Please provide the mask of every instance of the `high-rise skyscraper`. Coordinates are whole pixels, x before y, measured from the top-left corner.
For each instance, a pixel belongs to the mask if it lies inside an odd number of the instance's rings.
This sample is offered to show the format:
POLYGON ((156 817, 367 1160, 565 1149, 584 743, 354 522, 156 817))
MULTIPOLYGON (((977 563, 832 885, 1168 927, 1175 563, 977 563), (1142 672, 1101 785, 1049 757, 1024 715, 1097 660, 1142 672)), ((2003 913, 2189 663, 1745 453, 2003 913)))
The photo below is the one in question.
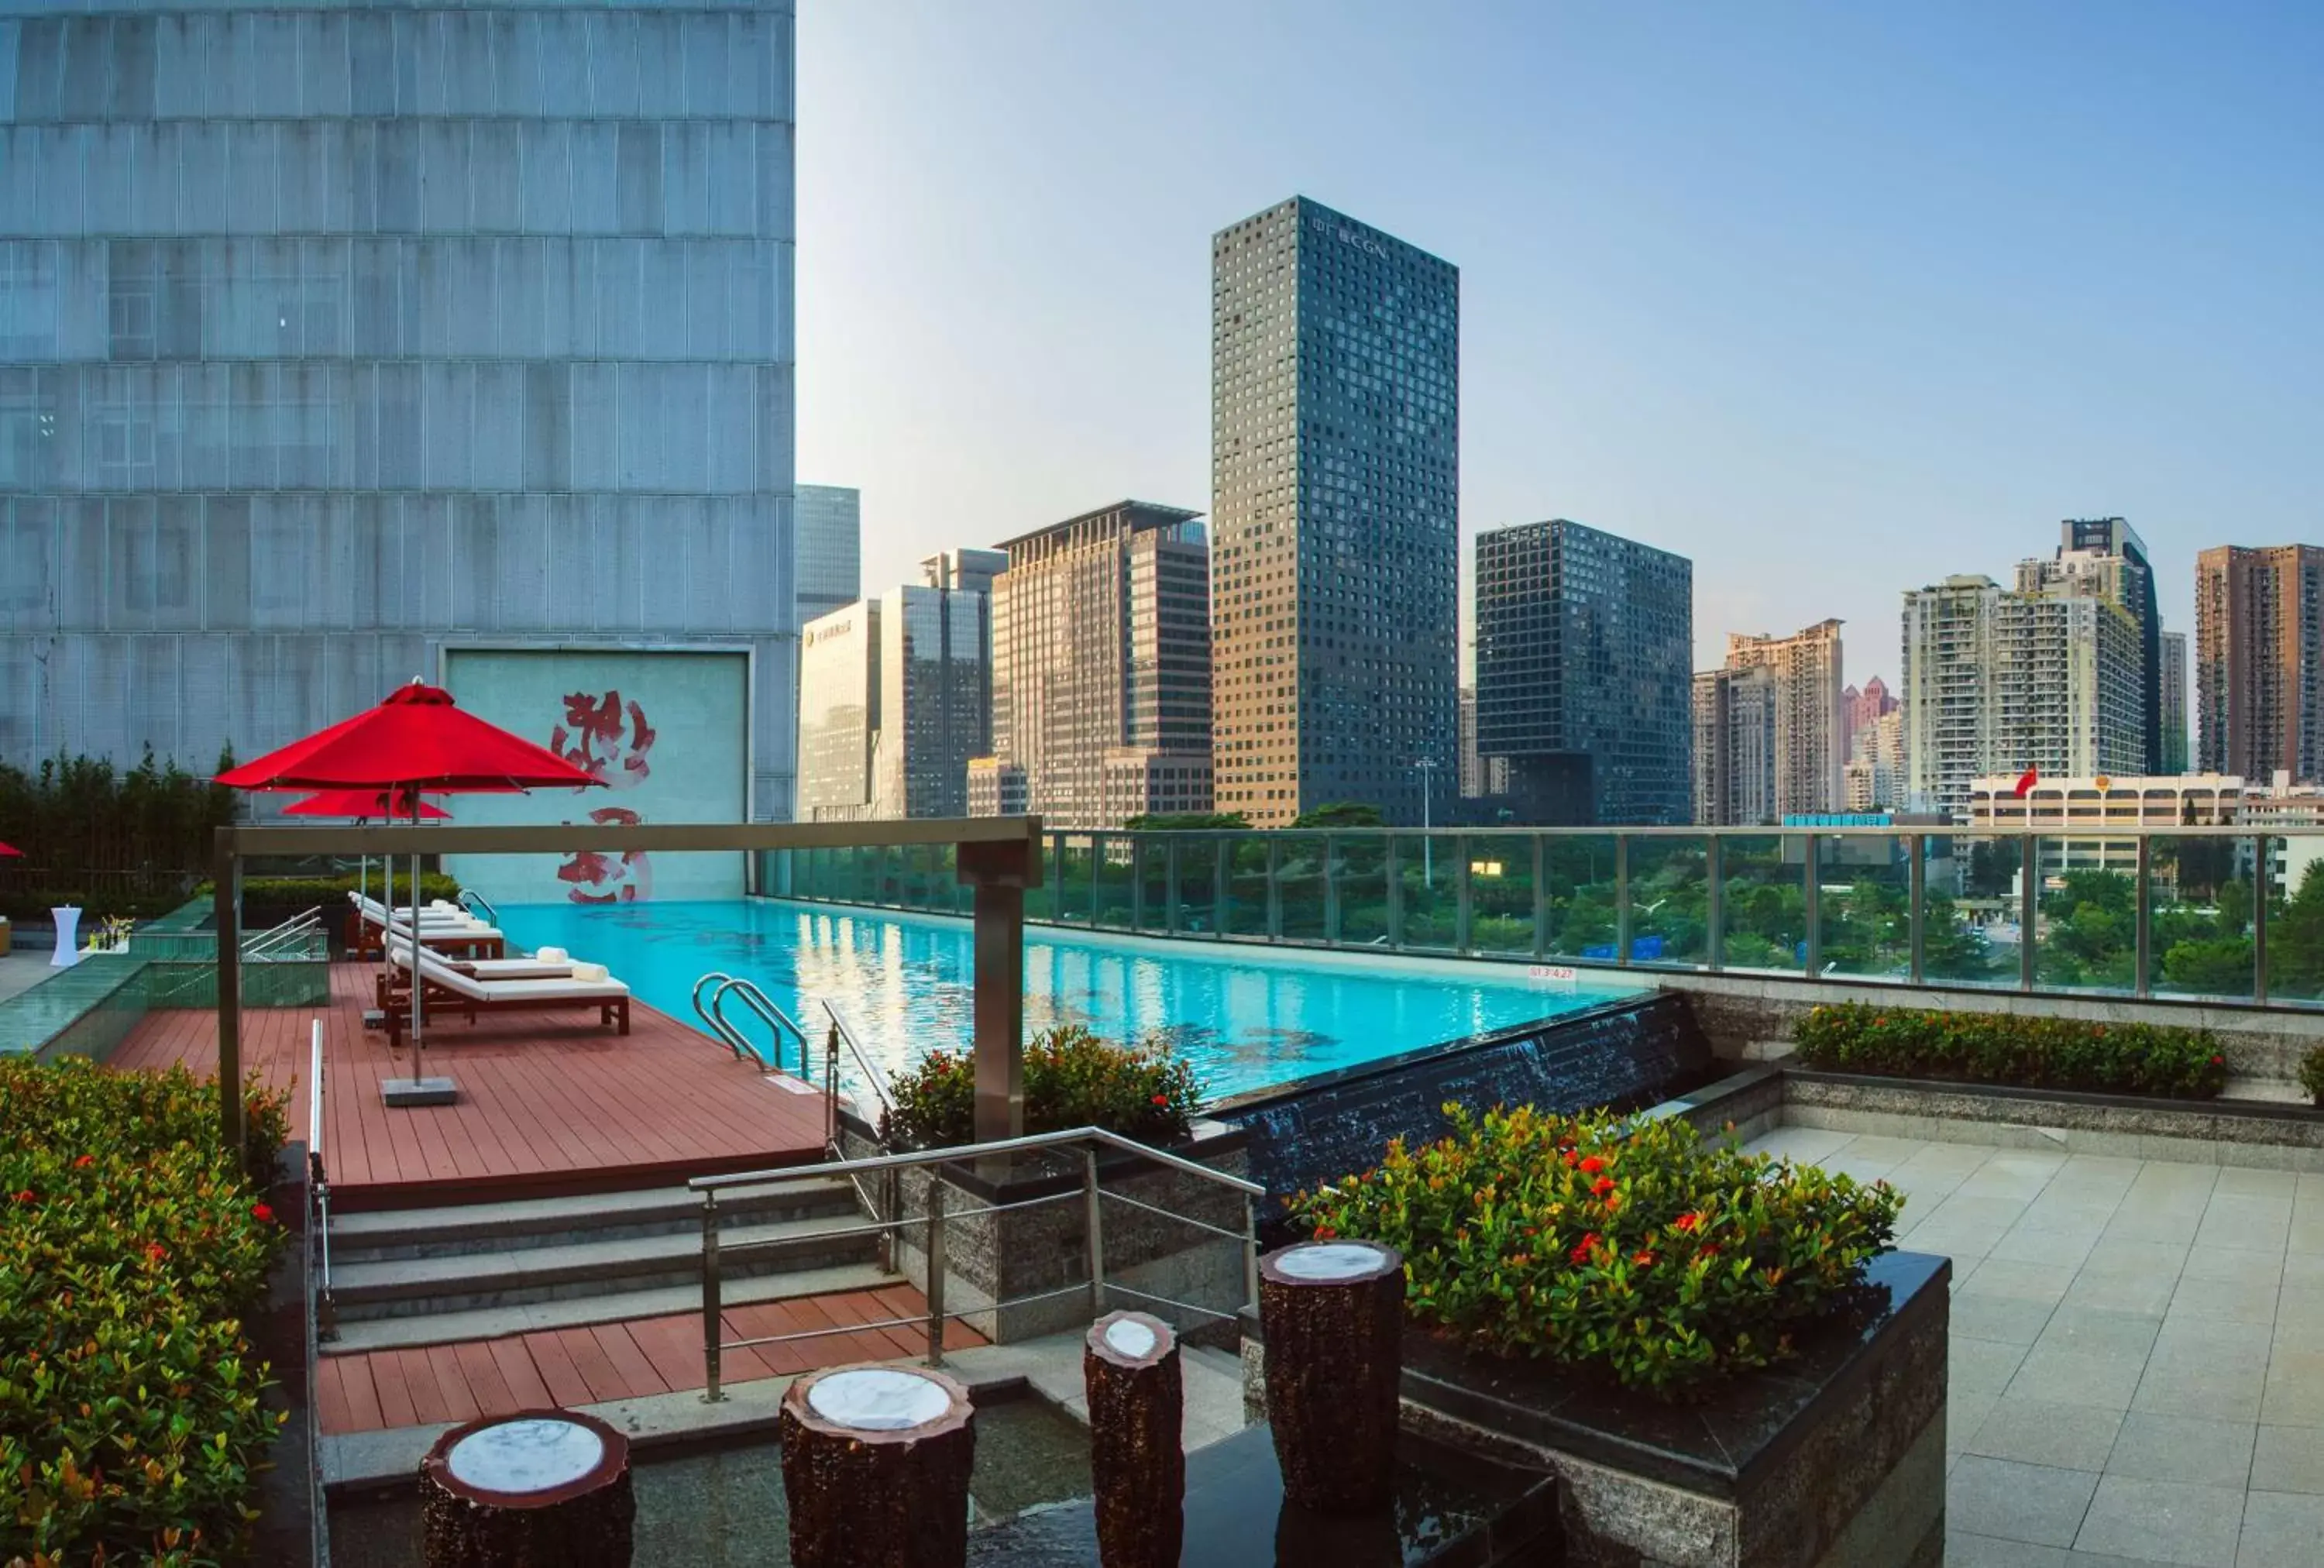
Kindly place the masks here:
POLYGON ((2163 773, 2174 776, 2187 771, 2190 759, 2188 642, 2186 633, 2165 632, 2162 639, 2160 718, 2162 728, 2163 773))
POLYGON ((1842 651, 1839 621, 1834 618, 1787 637, 1729 634, 1725 668, 1694 676, 1693 716, 1694 821, 1706 825, 1754 824, 1794 814, 1836 812, 1843 807, 1844 725, 1847 714, 1841 700, 1842 651))
POLYGON ((1008 568, 1009 559, 1006 551, 982 549, 964 549, 944 551, 922 560, 923 583, 927 586, 990 593, 998 576, 1008 568))
POLYGON ((2139 773, 2144 752, 2141 636, 2137 621, 2113 597, 2094 593, 2086 578, 2030 571, 2050 563, 2027 562, 2020 573, 2021 591, 2005 591, 1983 576, 1957 576, 1904 595, 1903 697, 1907 805, 1957 815, 1965 811, 1976 777, 2033 768, 2046 777, 2139 773))
POLYGON ((202 767, 229 741, 245 757, 307 734, 470 650, 748 647, 749 809, 761 818, 788 816, 793 779, 793 29, 791 0, 724 8, 433 0, 143 5, 21 0, 8 7, 0 172, 0 757, 24 765, 61 750, 134 759, 146 744, 202 767))
POLYGON ((1209 552, 1193 511, 1125 500, 1007 541, 1007 569, 992 580, 994 677, 991 754, 974 765, 978 808, 1004 810, 1013 770, 1021 770, 1026 809, 1061 827, 1114 827, 1134 815, 1210 810, 1213 794, 1209 552))
POLYGON ((965 816, 969 761, 989 749, 991 690, 990 602, 984 594, 906 585, 810 622, 803 633, 800 737, 802 820, 826 821, 965 816))
POLYGON ((2289 545, 2267 548, 2218 547, 2199 554, 2196 578, 2196 711, 2199 769, 2265 781, 2282 770, 2297 782, 2324 781, 2324 547, 2289 545))
POLYGON ((1478 538, 1475 610, 1478 746, 1481 757, 1506 759, 1507 787, 1526 816, 1537 823, 1682 824, 1692 813, 1692 564, 1687 558, 1562 519, 1487 530, 1478 538))
POLYGON ((2093 595, 2112 601, 2131 617, 2137 638, 2138 763, 2126 771, 2151 775, 2163 770, 2162 670, 2162 626, 2153 573, 2143 542, 2123 518, 2062 521, 2060 545, 2052 559, 2023 561, 2018 568, 2016 587, 2020 594, 2055 596, 2076 594, 2093 595))
POLYGON ((794 516, 796 591, 800 625, 858 600, 861 594, 861 492, 855 488, 800 484, 797 486, 794 516))
POLYGON ((1459 279, 1452 264, 1304 198, 1295 198, 1213 235, 1213 747, 1218 810, 1241 812, 1257 826, 1283 826, 1305 807, 1337 801, 1378 803, 1392 822, 1419 823, 1428 778, 1448 801, 1457 779, 1459 279))

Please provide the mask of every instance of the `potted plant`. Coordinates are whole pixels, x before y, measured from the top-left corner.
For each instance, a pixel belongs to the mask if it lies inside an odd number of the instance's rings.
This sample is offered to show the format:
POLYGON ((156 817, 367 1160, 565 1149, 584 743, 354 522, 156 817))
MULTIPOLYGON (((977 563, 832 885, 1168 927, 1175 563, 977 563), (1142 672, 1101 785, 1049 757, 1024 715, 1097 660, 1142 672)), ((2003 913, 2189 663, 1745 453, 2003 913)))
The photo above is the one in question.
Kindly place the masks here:
POLYGON ((2302 1056, 2299 1070, 2300 1080, 2304 1089, 2310 1094, 2312 1104, 2324 1109, 2324 1045, 2309 1049, 2302 1056))

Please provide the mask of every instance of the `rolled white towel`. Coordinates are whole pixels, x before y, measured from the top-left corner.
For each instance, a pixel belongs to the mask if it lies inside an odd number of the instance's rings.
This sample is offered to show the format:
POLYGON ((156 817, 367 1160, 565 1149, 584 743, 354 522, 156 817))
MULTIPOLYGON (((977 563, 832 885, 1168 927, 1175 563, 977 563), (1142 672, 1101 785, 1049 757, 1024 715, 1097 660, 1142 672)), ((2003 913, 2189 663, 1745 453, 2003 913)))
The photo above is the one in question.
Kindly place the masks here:
POLYGON ((593 983, 605 982, 611 977, 606 966, 600 964, 584 963, 573 964, 573 978, 578 982, 593 983))
POLYGON ((440 899, 429 899, 428 907, 432 909, 442 910, 457 910, 461 908, 455 901, 440 899))
POLYGON ((567 963, 570 961, 569 954, 564 948, 554 946, 545 946, 537 950, 534 956, 537 961, 545 964, 567 963))

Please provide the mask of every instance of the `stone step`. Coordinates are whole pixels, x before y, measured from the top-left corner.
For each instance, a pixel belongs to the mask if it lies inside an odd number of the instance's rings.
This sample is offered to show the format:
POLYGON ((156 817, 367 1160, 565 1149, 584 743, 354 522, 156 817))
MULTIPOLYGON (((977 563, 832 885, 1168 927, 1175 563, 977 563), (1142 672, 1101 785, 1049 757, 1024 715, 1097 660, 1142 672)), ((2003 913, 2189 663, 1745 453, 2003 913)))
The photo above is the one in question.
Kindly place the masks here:
MULTIPOLYGON (((335 1256, 329 1282, 339 1322, 470 1311, 700 1284, 701 1243, 698 1225, 688 1231, 438 1256, 391 1259, 344 1264, 335 1256)), ((877 1237, 847 1233, 864 1222, 852 1213, 758 1224, 732 1224, 722 1228, 722 1276, 735 1280, 873 1260, 877 1237), (789 1244, 748 1254, 730 1250, 760 1241, 789 1244)))
MULTIPOLYGON (((699 1312, 701 1295, 698 1282, 521 1305, 343 1322, 335 1337, 318 1347, 326 1356, 489 1339, 540 1331, 699 1312)), ((721 1302, 730 1307, 835 1292, 870 1289, 906 1283, 901 1275, 883 1273, 872 1263, 852 1263, 722 1281, 721 1302)))
MULTIPOLYGON (((682 1186, 501 1203, 335 1214, 329 1230, 335 1274, 342 1266, 407 1259, 431 1259, 682 1233, 700 1236, 701 1196, 682 1186)), ((855 1189, 844 1178, 789 1182, 725 1190, 719 1194, 719 1210, 726 1226, 858 1214, 855 1189)))

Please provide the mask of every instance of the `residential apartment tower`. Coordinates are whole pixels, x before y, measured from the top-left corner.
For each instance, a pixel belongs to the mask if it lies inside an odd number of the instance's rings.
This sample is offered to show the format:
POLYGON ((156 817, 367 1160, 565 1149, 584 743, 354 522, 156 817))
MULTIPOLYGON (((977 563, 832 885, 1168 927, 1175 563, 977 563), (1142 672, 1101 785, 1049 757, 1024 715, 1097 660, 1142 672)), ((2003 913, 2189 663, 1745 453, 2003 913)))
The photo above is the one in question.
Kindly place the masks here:
POLYGON ((2199 554, 2196 586, 2196 671, 2197 764, 2200 769, 2264 780, 2283 770, 2297 783, 2324 782, 2324 547, 2291 545, 2269 548, 2219 547, 2199 554))

